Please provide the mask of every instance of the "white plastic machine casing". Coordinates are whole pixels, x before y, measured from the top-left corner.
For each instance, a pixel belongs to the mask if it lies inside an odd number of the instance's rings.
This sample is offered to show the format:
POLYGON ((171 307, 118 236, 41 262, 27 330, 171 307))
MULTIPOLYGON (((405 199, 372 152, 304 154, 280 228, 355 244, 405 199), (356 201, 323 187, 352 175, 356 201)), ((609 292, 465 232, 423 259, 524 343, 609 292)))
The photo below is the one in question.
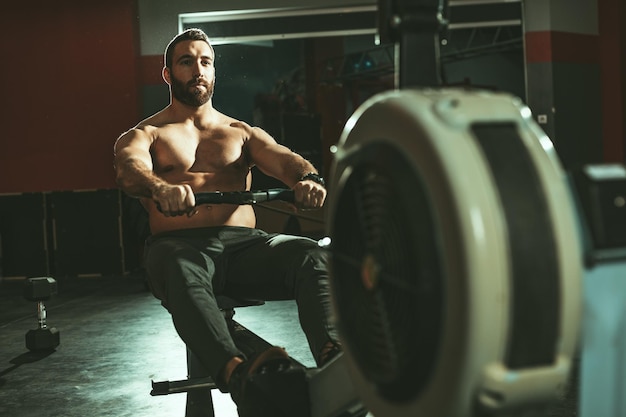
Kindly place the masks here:
POLYGON ((432 374, 426 386, 412 400, 399 402, 387 399, 363 373, 354 358, 354 352, 360 348, 343 339, 346 360, 355 386, 368 409, 378 417, 430 416, 468 417, 478 410, 507 414, 541 405, 554 398, 566 385, 579 335, 582 265, 577 222, 566 177, 550 140, 533 120, 530 111, 519 99, 506 94, 455 89, 392 91, 375 96, 363 104, 348 121, 336 149, 330 177, 328 204, 329 236, 342 229, 335 216, 339 199, 347 180, 354 171, 350 162, 368 144, 383 142, 397 148, 410 159, 414 171, 423 181, 438 224, 446 290, 440 348, 432 374), (470 128, 476 123, 513 123, 535 167, 543 192, 556 243, 560 303, 558 332, 554 363, 546 366, 508 370, 504 360, 511 331, 512 268, 511 261, 511 242, 520 236, 510 236, 493 173, 470 128))

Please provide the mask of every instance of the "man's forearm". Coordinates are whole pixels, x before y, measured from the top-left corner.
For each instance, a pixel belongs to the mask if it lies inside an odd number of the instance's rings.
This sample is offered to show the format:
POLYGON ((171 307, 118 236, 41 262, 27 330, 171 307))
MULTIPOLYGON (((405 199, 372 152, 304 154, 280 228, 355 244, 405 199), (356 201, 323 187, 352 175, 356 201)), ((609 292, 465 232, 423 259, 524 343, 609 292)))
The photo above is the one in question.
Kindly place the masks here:
POLYGON ((298 154, 294 154, 294 156, 290 158, 286 158, 283 162, 281 176, 281 178, 278 178, 290 187, 294 186, 303 176, 312 172, 317 173, 317 169, 307 160, 298 154))
POLYGON ((116 167, 117 173, 116 181, 119 187, 127 194, 134 197, 142 197, 151 198, 155 189, 168 183, 156 175, 139 161, 132 159, 128 159, 116 167))

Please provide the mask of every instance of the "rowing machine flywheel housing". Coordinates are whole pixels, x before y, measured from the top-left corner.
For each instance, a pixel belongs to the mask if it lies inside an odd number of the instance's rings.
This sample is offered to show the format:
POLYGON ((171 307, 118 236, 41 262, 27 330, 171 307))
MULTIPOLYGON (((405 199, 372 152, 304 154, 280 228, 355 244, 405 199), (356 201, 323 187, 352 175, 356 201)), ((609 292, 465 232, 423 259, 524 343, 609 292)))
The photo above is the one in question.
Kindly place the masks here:
POLYGON ((501 413, 544 406, 565 387, 578 338, 581 297, 582 258, 572 197, 552 143, 533 120, 529 109, 509 94, 455 90, 406 90, 381 93, 363 104, 348 121, 334 155, 328 205, 328 233, 331 238, 332 267, 331 294, 348 369, 360 397, 375 416, 463 416, 501 413))

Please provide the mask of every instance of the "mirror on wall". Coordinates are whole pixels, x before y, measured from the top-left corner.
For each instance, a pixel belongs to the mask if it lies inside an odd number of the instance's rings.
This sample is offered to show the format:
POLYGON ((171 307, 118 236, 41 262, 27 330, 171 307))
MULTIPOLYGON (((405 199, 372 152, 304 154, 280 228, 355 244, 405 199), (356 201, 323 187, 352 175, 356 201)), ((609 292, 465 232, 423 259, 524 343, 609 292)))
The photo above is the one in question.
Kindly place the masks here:
MULTIPOLYGON (((322 172, 328 163, 327 149, 337 141, 346 120, 363 101, 376 93, 394 88, 394 45, 380 43, 377 34, 377 12, 375 4, 351 7, 310 9, 292 8, 184 14, 179 16, 179 30, 195 27, 203 29, 212 40, 216 54, 216 86, 214 105, 224 113, 264 128, 280 142, 309 158, 322 172)), ((447 13, 449 24, 440 37, 441 78, 445 85, 475 87, 508 92, 525 99, 522 11, 521 2, 450 1, 447 13)))

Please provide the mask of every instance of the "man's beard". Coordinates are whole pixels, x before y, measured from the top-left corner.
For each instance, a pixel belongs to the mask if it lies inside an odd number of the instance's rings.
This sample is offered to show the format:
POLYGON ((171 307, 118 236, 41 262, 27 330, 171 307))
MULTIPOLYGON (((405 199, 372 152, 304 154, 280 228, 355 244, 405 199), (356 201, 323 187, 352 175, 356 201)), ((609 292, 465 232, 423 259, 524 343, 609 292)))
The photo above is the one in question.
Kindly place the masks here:
POLYGON ((171 88, 173 97, 182 103, 194 107, 199 107, 208 102, 212 97, 214 90, 214 80, 203 84, 206 88, 206 91, 202 89, 194 88, 190 90, 190 88, 198 83, 198 80, 193 80, 187 83, 186 83, 172 76, 171 79, 171 88))

